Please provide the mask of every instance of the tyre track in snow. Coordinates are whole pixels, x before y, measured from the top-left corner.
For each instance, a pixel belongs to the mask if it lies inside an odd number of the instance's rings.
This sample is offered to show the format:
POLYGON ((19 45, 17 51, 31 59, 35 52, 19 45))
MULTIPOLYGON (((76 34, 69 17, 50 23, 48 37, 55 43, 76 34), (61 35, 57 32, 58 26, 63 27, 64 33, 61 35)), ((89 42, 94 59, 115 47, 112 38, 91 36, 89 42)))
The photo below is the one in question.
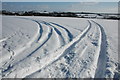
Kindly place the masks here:
MULTIPOLYGON (((9 64, 9 62, 13 61, 16 56, 21 55, 21 53, 27 49, 29 49, 32 45, 34 43, 38 40, 36 39, 40 39, 42 35, 43 31, 42 27, 41 26, 36 20, 32 20, 25 18, 21 18, 19 19, 24 19, 29 20, 35 22, 38 26, 37 25, 38 29, 39 30, 37 30, 35 35, 34 36, 28 43, 24 44, 21 48, 11 51, 13 53, 10 57, 10 59, 6 57, 2 59, 2 63, 3 62, 8 59, 9 59, 8 62, 7 62, 4 64, 2 65, 8 65, 9 64)), ((14 34, 9 37, 5 39, 9 39, 13 37, 14 36, 16 35, 14 34)), ((0 63, 1 63, 1 62, 0 61, 0 63)), ((10 66, 8 66, 8 67, 9 67, 10 66)))
MULTIPOLYGON (((15 55, 14 58, 16 58, 16 59, 14 59, 5 65, 8 65, 8 68, 3 71, 3 73, 13 68, 16 65, 23 61, 30 56, 35 52, 41 47, 50 39, 50 36, 52 35, 52 29, 50 29, 50 31, 47 33, 47 35, 45 36, 46 38, 43 43, 40 43, 40 44, 36 44, 39 45, 35 50, 32 51, 31 53, 29 52, 29 54, 28 53, 22 59, 18 60, 17 57, 19 57, 19 55, 16 57, 15 55), (18 61, 15 63, 14 64, 12 63, 15 60, 18 61), (9 63, 12 63, 13 65, 10 67, 9 63)), ((38 21, 35 21, 35 22, 39 23, 38 25, 39 25, 40 28, 41 28, 41 30, 39 29, 39 31, 40 33, 37 35, 37 38, 33 41, 38 42, 41 39, 42 36, 42 33, 43 33, 43 29, 41 25, 38 21), (41 32, 42 32, 42 33, 41 32)), ((26 53, 26 52, 24 52, 22 53, 21 56, 23 53, 26 53)), ((30 49, 31 47, 26 49, 30 49)), ((33 45, 34 43, 31 43, 33 45)), ((33 20, 34 21, 34 20, 33 20)), ((49 27, 48 28, 49 28, 49 27)), ((34 47, 34 46, 33 47, 34 47)))
POLYGON ((60 43, 63 47, 65 44, 66 43, 64 38, 62 34, 59 29, 58 29, 54 26, 47 22, 43 21, 42 22, 42 23, 49 26, 53 28, 54 31, 55 29, 55 34, 56 32, 60 41, 60 43))
POLYGON ((86 41, 87 47, 85 51, 83 52, 85 53, 82 52, 83 55, 79 55, 82 57, 78 57, 83 59, 79 60, 83 63, 79 64, 83 66, 82 67, 81 66, 79 74, 80 76, 78 77, 84 78, 89 77, 94 78, 97 65, 98 61, 98 58, 100 53, 101 41, 101 37, 102 37, 100 28, 98 26, 97 27, 95 23, 90 20, 91 26, 92 27, 89 33, 88 34, 88 35, 84 41, 86 41))
POLYGON ((93 22, 100 28, 101 32, 101 44, 99 56, 98 60, 97 67, 95 75, 95 78, 105 78, 106 64, 107 59, 106 59, 107 45, 107 40, 105 32, 103 27, 99 24, 94 21, 93 22))
MULTIPOLYGON (((91 23, 89 23, 89 24, 81 34, 80 34, 76 37, 70 42, 64 46, 57 50, 51 54, 47 56, 40 60, 41 63, 35 65, 39 65, 39 68, 34 71, 33 71, 29 74, 25 76, 24 77, 24 78, 28 76, 33 74, 38 71, 42 71, 40 70, 43 69, 49 66, 57 61, 66 54, 67 54, 68 51, 74 47, 74 45, 78 43, 81 39, 85 37, 87 33, 90 29, 91 27, 91 23), (42 63, 45 61, 46 61, 46 63, 42 63)), ((89 21, 88 20, 88 22, 89 22, 89 21)))
MULTIPOLYGON (((107 45, 106 42, 107 44, 106 40, 106 36, 104 30, 101 25, 100 25, 97 23, 93 21, 89 21, 88 20, 89 24, 83 31, 83 32, 73 39, 71 39, 72 34, 71 34, 69 30, 66 29, 68 28, 65 28, 55 23, 51 23, 51 22, 49 23, 44 21, 42 22, 37 21, 37 23, 41 24, 45 24, 46 26, 50 27, 50 33, 49 31, 45 41, 43 40, 44 41, 39 47, 35 48, 36 49, 32 51, 28 56, 14 64, 11 68, 11 70, 14 66, 15 65, 17 66, 18 64, 23 62, 26 58, 32 57, 32 53, 33 54, 37 51, 39 51, 42 46, 50 39, 53 33, 54 32, 58 38, 58 35, 61 43, 61 44, 65 44, 64 37, 62 34, 63 33, 54 26, 55 24, 58 27, 60 27, 65 30, 67 34, 68 33, 69 40, 72 41, 67 44, 63 46, 55 51, 46 56, 41 59, 40 58, 40 63, 37 63, 33 64, 33 66, 29 67, 25 67, 25 69, 19 70, 18 70, 17 74, 16 71, 12 73, 8 73, 8 77, 12 75, 19 75, 16 77, 20 77, 24 78, 34 74, 35 73, 40 71, 48 67, 56 62, 66 55, 69 51, 73 49, 76 44, 77 44, 87 35, 91 28, 93 23, 97 24, 96 25, 96 27, 98 27, 101 34, 100 35, 101 37, 99 39, 99 43, 96 55, 98 55, 93 57, 99 57, 97 61, 97 58, 94 64, 96 65, 97 63, 97 69, 94 75, 95 75, 95 78, 99 78, 103 77, 105 70, 105 61, 103 67, 101 67, 101 63, 103 62, 102 60, 106 61, 105 60, 105 54, 107 49, 103 46, 107 45), (36 67, 34 70, 34 66, 40 66, 38 67, 36 67), (46 61, 46 63, 43 62, 46 61), (21 74, 19 73, 22 72, 21 74), (22 71, 23 70, 25 71, 22 71), (98 74, 99 73, 101 74, 98 74)), ((86 49, 87 51, 88 47, 87 45, 83 50, 81 55, 80 55, 81 57, 86 54, 86 49)), ((43 41, 41 41, 42 37, 42 33, 37 39, 38 44, 43 41)), ((40 32, 44 32, 43 28, 40 32)), ((84 71, 84 66, 82 70, 84 71)), ((96 32, 95 30, 94 34, 96 32)), ((5 71, 7 71, 6 69, 5 71)), ((13 69, 12 71, 14 71, 13 69)))
MULTIPOLYGON (((89 48, 93 49, 94 50, 96 51, 94 52, 93 53, 93 54, 91 58, 93 58, 93 59, 92 63, 89 59, 86 60, 90 62, 85 64, 79 64, 84 66, 80 68, 80 72, 79 75, 82 75, 78 77, 90 77, 94 78, 95 77, 96 79, 96 74, 97 74, 97 78, 101 78, 101 74, 104 75, 103 71, 104 72, 105 65, 104 64, 102 68, 101 65, 97 65, 103 63, 98 61, 103 59, 100 57, 98 57, 102 54, 100 53, 104 54, 100 51, 102 51, 101 46, 103 44, 102 41, 103 36, 102 33, 103 28, 101 31, 101 29, 98 25, 97 26, 95 22, 91 21, 89 21, 89 27, 86 28, 83 32, 81 36, 79 34, 77 37, 79 36, 79 39, 75 38, 73 39, 73 43, 71 42, 72 43, 71 46, 69 42, 66 46, 68 47, 65 47, 64 45, 64 47, 56 51, 54 55, 53 53, 54 56, 48 56, 46 59, 41 60, 43 62, 45 60, 45 62, 48 58, 49 63, 48 61, 45 65, 44 62, 43 64, 39 70, 34 72, 29 75, 28 74, 25 78, 32 76, 30 75, 35 75, 38 71, 38 73, 50 66, 57 62, 58 60, 62 60, 59 58, 63 58, 67 53, 70 56, 68 53, 72 51, 70 50, 73 50, 75 45, 78 44, 80 44, 82 47, 81 42, 82 44, 81 40, 84 40, 85 37, 85 41, 87 41, 89 37, 87 38, 84 36, 91 35, 92 33, 93 39, 90 40, 94 41, 94 37, 95 38, 98 40, 97 45, 91 42, 92 41, 88 42, 90 41, 87 42, 88 44, 82 51, 81 53, 81 51, 77 52, 81 54, 76 55, 79 56, 78 60, 81 58, 83 58, 83 59, 88 57, 89 53, 89 48), (94 47, 89 46, 89 43, 92 44, 93 44, 94 47), (88 73, 89 69, 91 69, 91 70, 90 74, 89 71, 88 73), (96 67, 98 71, 99 72, 96 72, 96 67), (88 76, 82 76, 85 75, 88 74, 88 76), (97 68, 100 67, 101 67, 101 69, 97 68), (59 53, 59 55, 55 55, 57 54, 59 53), (99 73, 100 71, 100 75, 98 75, 99 73), (50 60, 51 58, 52 57, 52 60, 50 60), (96 38, 97 36, 98 38, 96 38), (88 52, 88 56, 87 54, 88 52), (102 70, 102 74, 101 72, 102 70)), ((68 77, 68 75, 66 72, 66 77, 68 77)), ((64 65, 65 62, 62 61, 64 65)), ((80 62, 76 62, 78 63, 80 62)), ((72 69, 74 69, 73 67, 72 69)), ((69 70, 68 71, 69 73, 69 70)))
MULTIPOLYGON (((26 59, 26 58, 30 57, 33 53, 35 53, 36 51, 39 51, 40 48, 49 40, 52 34, 52 32, 54 31, 54 33, 56 33, 56 36, 58 36, 59 37, 60 36, 62 39, 65 40, 63 39, 63 36, 61 36, 63 34, 56 28, 48 23, 45 22, 44 23, 42 22, 42 24, 44 24, 47 25, 49 27, 50 26, 51 27, 51 31, 49 32, 48 37, 46 40, 44 40, 44 42, 38 47, 28 55, 13 65, 13 64, 11 68, 13 68, 14 65, 17 65, 26 59)), ((38 23, 41 29, 41 30, 38 32, 43 33, 43 28, 42 28, 41 24, 40 24, 41 22, 39 22, 34 20, 33 21, 37 22, 38 23)), ((41 35, 39 35, 39 37, 38 37, 37 42, 41 43, 42 34, 41 35)), ((4 71, 8 71, 8 68, 2 72, 4 72, 4 71)), ((62 42, 64 42, 64 43, 62 43, 64 46, 65 42, 63 41, 62 42)), ((9 66, 8 67, 9 67, 9 66)), ((9 69, 10 69, 10 68, 9 69)))
MULTIPOLYGON (((22 47, 13 51, 15 54, 14 56, 13 54, 14 57, 20 54, 27 49, 28 49, 36 42, 42 37, 43 29, 41 25, 40 23, 39 25, 39 22, 35 20, 30 20, 32 21, 36 23, 37 23, 38 27, 38 31, 37 29, 36 33, 32 39, 22 47)), ((23 19, 29 20, 31 19, 24 18, 20 18, 23 19)), ((13 36, 14 36, 14 35, 13 34, 13 36)), ((10 37, 9 36, 9 38, 10 38, 10 37)))
MULTIPOLYGON (((52 28, 50 29, 55 33, 59 40, 58 41, 60 42, 63 42, 59 44, 63 44, 61 46, 65 45, 64 36, 63 38, 62 34, 57 28, 50 24, 44 21, 43 21, 39 23, 44 24, 47 26, 52 28), (61 40, 62 40, 63 41, 61 41, 61 40)), ((19 63, 15 64, 16 65, 23 61, 27 58, 28 58, 34 53, 37 51, 39 51, 40 47, 39 47, 31 53, 25 58, 20 61, 19 63)), ((41 40, 37 41, 40 43, 39 41, 41 40)), ((42 44, 41 47, 43 46, 42 44)), ((28 72, 27 74, 29 74, 28 72)), ((66 31, 66 30, 65 29, 65 31, 66 31)), ((41 36, 41 38, 42 38, 42 37, 41 36)), ((49 38, 50 38, 50 37, 49 36, 49 38)), ((44 44, 45 44, 45 43, 44 42, 44 44)))
MULTIPOLYGON (((92 20, 90 21, 91 23, 91 27, 95 26, 96 30, 95 29, 92 29, 96 31, 91 32, 90 34, 92 33, 93 35, 93 39, 90 40, 93 42, 90 42, 96 46, 96 47, 89 46, 90 44, 87 46, 88 49, 85 50, 82 56, 83 60, 88 61, 90 62, 84 62, 87 64, 83 64, 83 67, 81 68, 80 77, 87 78, 85 77, 100 78, 104 78, 106 65, 106 56, 107 46, 106 37, 103 27, 99 24, 92 20), (95 50, 95 52, 91 52, 95 55, 92 57, 90 57, 94 59, 93 60, 92 62, 88 59, 86 54, 89 52, 89 48, 91 48, 93 50, 95 50), (95 41, 97 40, 98 41, 96 45, 96 42, 94 42, 94 38, 96 38, 95 41), (100 36, 97 38, 95 37, 100 36), (87 58, 86 60, 84 59, 87 58)), ((88 40, 87 38, 86 41, 88 40)), ((88 43, 90 43, 89 41, 88 43)), ((90 55, 89 53, 88 55, 90 55)))
MULTIPOLYGON (((98 28, 98 31, 94 31, 93 38, 96 37, 95 33, 97 33, 97 35, 99 31, 99 35, 98 42, 97 43, 98 47, 96 47, 95 51, 96 50, 93 58, 93 62, 90 63, 93 65, 89 65, 88 68, 88 69, 84 67, 88 66, 86 65, 84 66, 81 73, 79 74, 82 74, 81 77, 83 76, 86 77, 90 76, 88 77, 97 78, 105 78, 106 64, 106 59, 107 45, 107 41, 106 37, 105 32, 102 26, 96 22, 92 20, 91 19, 91 24, 97 27, 95 28, 98 28), (86 72, 89 71, 89 67, 90 68, 90 72, 86 72), (89 76, 84 76, 85 75, 88 74, 88 75, 89 76)), ((94 39, 91 41, 93 41, 92 44, 94 44, 94 39)), ((86 51, 89 51, 87 50, 86 50, 83 55, 85 55, 86 51)), ((92 49, 93 51, 94 49, 95 48, 92 49)))
POLYGON ((69 41, 72 41, 73 37, 72 33, 66 28, 56 23, 50 22, 50 23, 55 25, 65 30, 65 33, 66 31, 69 38, 69 41))
MULTIPOLYGON (((38 36, 36 40, 35 41, 35 42, 39 42, 40 44, 39 45, 41 46, 39 46, 34 50, 27 56, 23 59, 18 62, 20 62, 30 56, 41 48, 50 38, 53 32, 53 30, 57 37, 61 36, 59 37, 64 41, 61 42, 64 42, 59 44, 65 44, 65 42, 63 38, 64 37, 60 35, 62 35, 62 34, 58 29, 46 22, 41 22, 40 20, 40 22, 35 20, 31 20, 35 22, 39 25, 40 30, 39 28, 39 32, 41 32, 36 36, 38 36), (43 41, 43 39, 42 32, 43 34, 43 29, 41 24, 45 24, 49 29, 51 27, 50 31, 47 35, 47 36, 45 36, 44 39, 43 41), (46 40, 45 37, 47 38, 46 40), (48 38, 47 37, 48 35, 48 38), (42 38, 42 39, 41 40, 41 38, 42 38)), ((27 20, 29 20, 28 18, 27 20)), ((60 41, 59 39, 58 41, 60 41)), ((26 19, 26 18, 25 17, 25 19, 26 19)))
POLYGON ((43 31, 43 29, 41 25, 38 21, 34 20, 31 20, 35 22, 39 25, 39 35, 37 41, 39 41, 41 39, 43 31))

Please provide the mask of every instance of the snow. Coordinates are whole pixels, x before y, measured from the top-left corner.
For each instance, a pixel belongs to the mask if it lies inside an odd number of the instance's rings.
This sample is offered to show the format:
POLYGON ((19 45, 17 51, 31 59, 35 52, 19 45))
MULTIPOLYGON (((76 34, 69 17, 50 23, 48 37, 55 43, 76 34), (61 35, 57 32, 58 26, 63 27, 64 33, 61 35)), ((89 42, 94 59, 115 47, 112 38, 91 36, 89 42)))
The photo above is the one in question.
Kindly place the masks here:
MULTIPOLYGON (((0 40, 2 39, 2 15, 0 15, 0 40)), ((1 59, 2 56, 2 45, 0 41, 0 57, 1 59)), ((2 71, 0 69, 0 79, 2 78, 2 74, 1 76, 2 71)), ((3 66, 1 65, 0 65, 1 68, 3 66)))
POLYGON ((0 68, 1 72, 0 75, 4 78, 113 78, 117 76, 115 76, 118 72, 117 68, 118 64, 118 25, 118 21, 116 20, 91 19, 76 18, 62 17, 48 17, 28 16, 2 16, 3 20, 1 21, 3 22, 2 27, 2 39, 0 39, 0 43, 2 43, 2 57, 0 63, 2 65, 0 68))

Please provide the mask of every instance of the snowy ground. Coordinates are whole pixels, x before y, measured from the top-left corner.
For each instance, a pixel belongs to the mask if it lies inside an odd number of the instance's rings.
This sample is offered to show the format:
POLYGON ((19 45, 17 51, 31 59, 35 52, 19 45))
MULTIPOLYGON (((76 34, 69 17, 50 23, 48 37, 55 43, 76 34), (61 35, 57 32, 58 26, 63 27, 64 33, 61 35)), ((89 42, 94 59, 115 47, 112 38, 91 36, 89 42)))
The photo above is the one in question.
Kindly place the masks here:
POLYGON ((64 78, 68 77, 77 78, 105 78, 103 77, 109 78, 107 77, 113 78, 118 76, 118 69, 117 71, 118 63, 118 21, 116 20, 105 20, 99 19, 101 20, 93 19, 70 18, 60 17, 33 17, 35 16, 27 17, 24 16, 22 17, 3 16, 2 19, 2 39, 0 39, 0 43, 2 43, 2 57, 0 61, 1 66, 0 69, 2 72, 1 71, 0 75, 5 78, 59 78, 64 78))

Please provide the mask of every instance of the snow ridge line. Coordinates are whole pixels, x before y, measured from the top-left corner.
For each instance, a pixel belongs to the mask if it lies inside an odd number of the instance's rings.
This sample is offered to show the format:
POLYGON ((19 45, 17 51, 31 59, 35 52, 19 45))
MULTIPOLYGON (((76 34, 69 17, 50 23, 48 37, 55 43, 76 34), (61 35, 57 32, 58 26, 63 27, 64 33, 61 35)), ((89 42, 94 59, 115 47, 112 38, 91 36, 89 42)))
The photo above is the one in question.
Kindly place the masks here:
MULTIPOLYGON (((38 27, 38 30, 36 35, 35 36, 37 37, 33 38, 33 40, 31 41, 35 42, 33 41, 38 42, 36 41, 40 40, 41 36, 42 38, 43 29, 41 25, 37 20, 26 18, 23 17, 23 18, 18 17, 18 18, 28 20, 32 21, 36 23, 37 23, 38 27), (36 38, 37 38, 37 39, 36 40, 36 38)), ((32 42, 31 43, 32 45, 32 42)))
POLYGON ((23 59, 20 61, 20 62, 24 60, 25 59, 30 56, 41 48, 50 38, 52 34, 53 30, 51 28, 50 31, 47 36, 46 40, 38 47, 27 56, 23 59))
POLYGON ((38 21, 34 20, 31 20, 35 22, 39 25, 39 33, 38 37, 37 42, 41 39, 43 31, 43 29, 41 25, 38 21))
MULTIPOLYGON (((17 62, 17 63, 14 64, 14 65, 12 65, 12 68, 15 65, 19 64, 21 62, 24 60, 28 57, 31 56, 34 53, 39 50, 40 47, 42 47, 47 42, 50 37, 52 35, 53 29, 55 31, 56 35, 59 35, 57 31, 59 30, 55 29, 56 28, 50 25, 47 25, 47 26, 51 26, 52 27, 50 33, 48 35, 49 36, 48 39, 44 41, 44 43, 40 45, 38 48, 37 48, 28 55, 25 58, 17 62)), ((37 23, 41 24, 37 21, 37 23)), ((39 42, 41 39, 38 42, 39 42)), ((34 20, 33 20, 34 21, 34 20)), ((46 24, 45 24, 46 25, 46 24)), ((60 32, 60 31, 59 31, 60 32)), ((62 33, 61 33, 62 34, 62 33)), ((5 71, 6 71, 6 70, 5 71)))
MULTIPOLYGON (((30 39, 32 40, 27 43, 22 47, 13 51, 11 51, 15 53, 13 57, 17 55, 15 54, 19 54, 25 50, 31 47, 31 45, 36 41, 36 37, 37 38, 41 35, 38 33, 42 30, 40 30, 40 25, 38 24, 39 23, 34 20, 29 19, 25 18, 19 18, 22 19, 30 20, 36 22, 38 26, 37 25, 38 29, 38 31, 37 29, 35 36, 34 34, 34 38, 30 39)), ((3 60, 7 58, 3 58, 0 62, 1 63, 3 61, 5 61, 3 60)), ((11 36, 7 38, 6 39, 6 40, 10 38, 11 36)), ((12 36, 14 36, 13 34, 12 36)), ((8 63, 8 62, 7 61, 7 63, 8 63)))
MULTIPOLYGON (((37 33, 35 34, 34 38, 30 39, 32 40, 30 41, 29 42, 25 44, 26 45, 21 48, 13 51, 18 54, 27 49, 31 47, 33 43, 37 41, 41 38, 43 31, 41 24, 40 25, 37 21, 33 20, 31 20, 37 23, 38 27, 37 33)), ((24 19, 28 20, 30 19, 22 18, 20 19, 24 19)))
POLYGON ((69 41, 72 41, 73 37, 72 33, 66 28, 56 23, 50 22, 50 23, 62 28, 66 31, 68 36, 69 36, 69 41))
MULTIPOLYGON (((24 58, 20 60, 16 63, 14 63, 11 67, 12 67, 18 64, 22 61, 26 59, 26 58, 30 56, 35 52, 38 50, 39 50, 39 48, 43 46, 49 39, 52 34, 53 30, 51 28, 50 31, 47 36, 47 39, 41 44, 40 42, 40 46, 37 47, 37 48, 24 58)), ((7 69, 2 72, 9 70, 7 69)), ((25 48, 21 49, 24 50, 25 50, 25 48)), ((26 48, 28 48, 27 46, 26 48)), ((10 69, 12 68, 8 68, 10 69)), ((38 23, 39 23, 39 22, 38 21, 38 23)), ((38 31, 39 33, 39 30, 38 31)))
MULTIPOLYGON (((50 54, 50 55, 45 57, 40 60, 41 63, 40 64, 35 64, 40 66, 39 67, 37 70, 37 67, 35 71, 31 71, 31 73, 27 72, 30 74, 27 74, 25 77, 25 75, 21 77, 27 78, 26 77, 31 75, 38 71, 42 71, 40 70, 43 69, 47 67, 52 64, 58 60, 63 56, 76 44, 83 38, 84 38, 87 33, 90 29, 91 28, 91 24, 88 20, 89 24, 84 30, 84 31, 75 38, 70 42, 64 46, 57 50, 52 54, 50 54), (42 62, 46 61, 48 61, 46 63, 42 63, 42 62)), ((28 71, 29 71, 29 70, 28 69, 28 71)))
POLYGON ((42 23, 48 26, 51 26, 58 36, 59 35, 58 37, 60 39, 58 40, 62 40, 60 44, 63 46, 65 45, 65 41, 63 36, 61 32, 55 27, 49 23, 44 21, 42 21, 42 23))
POLYGON ((46 40, 37 48, 26 57, 29 57, 30 56, 41 48, 50 38, 52 34, 53 30, 51 29, 49 34, 48 35, 46 40))
MULTIPOLYGON (((52 34, 53 30, 55 31, 56 35, 59 35, 58 32, 57 32, 58 30, 55 30, 55 27, 52 26, 51 25, 47 25, 47 26, 51 26, 52 27, 50 32, 46 41, 45 40, 43 44, 40 45, 40 46, 30 53, 29 55, 28 55, 24 58, 23 59, 12 65, 12 67, 20 63, 20 62, 24 61, 27 57, 31 56, 31 55, 40 49, 40 47, 42 47, 48 40, 52 34)), ((38 22, 39 23, 39 22, 38 22)), ((46 24, 45 25, 46 25, 46 24)), ((60 32, 60 31, 59 31, 60 32)), ((39 41, 38 41, 39 42, 39 41)), ((12 69, 12 68, 11 68, 12 69)), ((6 71, 6 70, 5 70, 6 71)), ((9 74, 8 75, 9 75, 9 74)))
MULTIPOLYGON (((58 30, 57 29, 56 30, 54 26, 48 25, 47 26, 51 26, 53 28, 50 31, 48 35, 48 38, 42 44, 39 41, 41 41, 40 37, 37 41, 40 43, 40 46, 36 48, 34 51, 33 51, 28 55, 26 57, 20 60, 21 60, 14 64, 15 65, 18 64, 27 58, 27 57, 31 56, 34 53, 40 49, 40 47, 42 47, 48 40, 52 34, 52 35, 53 29, 55 32, 57 36, 59 35, 58 32, 57 32, 58 30), (40 39, 40 40, 39 39, 40 39), (39 41, 38 41, 39 40, 39 41)), ((41 24, 38 21, 32 20, 32 21, 34 21, 39 24, 38 25, 42 27, 41 24)), ((61 33, 60 31, 59 32, 61 33)), ((43 31, 43 29, 42 30, 43 31)), ((41 36, 42 37, 42 35, 41 36)), ((29 20, 29 19, 28 19, 29 20)), ((43 24, 44 24, 44 23, 43 24)), ((46 24, 45 24, 46 25, 46 24)), ((40 31, 41 32, 41 31, 40 31)), ((6 71, 6 70, 5 71, 6 71)))
MULTIPOLYGON (((94 60, 92 66, 91 64, 91 68, 94 68, 91 74, 91 77, 94 78, 95 78, 96 73, 95 69, 96 70, 99 56, 100 54, 102 41, 102 32, 99 26, 97 25, 96 24, 96 23, 91 20, 90 19, 92 25, 93 23, 97 26, 94 26, 98 29, 99 33, 98 44, 98 46, 96 50, 96 54, 94 56, 94 60)), ((99 74, 98 72, 97 74, 99 74)), ((94 35, 95 35, 95 34, 94 33, 94 35)), ((100 67, 101 67, 101 66, 100 65, 100 67)), ((101 78, 101 77, 100 76, 100 78, 101 78)))
POLYGON ((0 43, 7 40, 9 38, 3 38, 5 39, 1 39, 0 42, 0 43))
POLYGON ((101 41, 100 48, 98 59, 97 68, 95 74, 95 78, 104 78, 105 77, 106 63, 106 59, 107 45, 107 40, 105 32, 102 26, 96 22, 95 21, 91 21, 93 22, 100 28, 101 38, 100 43, 101 41), (101 67, 101 65, 102 65, 102 66, 101 67), (98 73, 99 73, 99 74, 98 75, 98 73))
MULTIPOLYGON (((80 70, 79 74, 80 76, 78 77, 86 78, 84 77, 89 77, 94 78, 95 73, 95 69, 97 65, 97 57, 99 57, 100 48, 101 42, 101 33, 99 27, 95 26, 94 25, 91 21, 92 20, 88 21, 91 23, 91 28, 89 32, 91 32, 86 35, 91 35, 92 32, 93 35, 92 35, 94 38, 90 38, 89 36, 86 37, 92 39, 86 43, 89 43, 91 44, 95 47, 91 48, 94 50, 94 48, 96 53, 92 52, 94 53, 93 61, 91 63, 90 60, 88 64, 88 61, 85 66, 84 63, 80 70), (100 36, 96 39, 98 40, 97 45, 95 45, 91 42, 94 41, 93 39, 96 37, 95 35, 100 36), (90 71, 88 74, 89 69, 90 71), (98 34, 99 32, 99 35, 98 34)), ((86 47, 82 50, 80 55, 78 56, 81 57, 84 56, 83 58, 85 57, 84 55, 88 53, 89 52, 85 52, 88 50, 85 50, 90 48, 89 44, 86 46, 84 46, 86 47)), ((86 41, 89 39, 85 39, 86 41)), ((90 58, 92 58, 91 56, 90 58)), ((88 59, 89 61, 89 58, 88 59)))

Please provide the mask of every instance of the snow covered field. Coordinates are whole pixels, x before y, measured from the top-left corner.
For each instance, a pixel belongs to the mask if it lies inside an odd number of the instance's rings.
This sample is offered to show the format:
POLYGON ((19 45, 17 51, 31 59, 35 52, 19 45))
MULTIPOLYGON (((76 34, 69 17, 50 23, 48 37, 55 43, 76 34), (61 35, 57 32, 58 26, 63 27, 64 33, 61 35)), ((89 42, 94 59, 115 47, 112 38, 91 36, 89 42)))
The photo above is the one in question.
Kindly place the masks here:
POLYGON ((103 77, 109 78, 107 77, 112 78, 117 77, 118 73, 117 66, 118 68, 118 22, 117 20, 89 19, 74 18, 60 17, 40 17, 34 16, 28 17, 24 16, 20 17, 10 16, 3 16, 2 19, 2 39, 0 39, 0 43, 2 43, 2 58, 0 58, 0 64, 2 65, 0 68, 1 72, 0 75, 5 78, 64 78, 68 77, 77 78, 105 78, 103 77))

